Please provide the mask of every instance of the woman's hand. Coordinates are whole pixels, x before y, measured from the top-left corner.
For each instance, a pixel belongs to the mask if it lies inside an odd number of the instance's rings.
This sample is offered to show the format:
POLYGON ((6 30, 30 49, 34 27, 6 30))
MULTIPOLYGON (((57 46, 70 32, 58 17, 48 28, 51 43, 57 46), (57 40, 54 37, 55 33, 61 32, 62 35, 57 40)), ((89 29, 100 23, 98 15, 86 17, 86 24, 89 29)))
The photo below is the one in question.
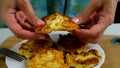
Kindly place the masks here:
POLYGON ((41 26, 42 27, 45 23, 40 19, 36 16, 33 10, 29 0, 8 0, 10 1, 6 0, 0 0, 0 16, 2 20, 9 28, 17 37, 25 39, 35 39, 33 40, 40 39, 45 39, 49 36, 43 34, 39 34, 35 33, 33 29, 38 26, 41 26))
POLYGON ((74 22, 75 22, 81 26, 81 28, 74 31, 73 30, 73 34, 75 34, 78 38, 79 36, 80 41, 87 43, 97 43, 100 38, 105 30, 109 25, 113 23, 116 9, 117 4, 117 0, 90 0, 90 2, 86 8, 81 14, 71 20, 74 22))

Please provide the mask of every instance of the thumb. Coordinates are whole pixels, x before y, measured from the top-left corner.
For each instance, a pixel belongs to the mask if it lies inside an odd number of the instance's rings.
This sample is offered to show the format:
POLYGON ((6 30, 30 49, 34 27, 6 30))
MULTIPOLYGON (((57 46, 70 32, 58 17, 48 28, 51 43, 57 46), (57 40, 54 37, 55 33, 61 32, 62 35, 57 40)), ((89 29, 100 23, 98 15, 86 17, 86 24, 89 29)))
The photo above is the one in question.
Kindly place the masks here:
POLYGON ((97 1, 93 0, 90 0, 90 2, 83 12, 79 15, 72 19, 72 21, 78 24, 82 24, 87 23, 90 19, 91 15, 94 13, 100 8, 101 4, 98 4, 97 1))
POLYGON ((34 12, 30 3, 30 0, 16 0, 17 6, 21 11, 23 11, 27 18, 27 19, 31 25, 32 24, 34 26, 43 26, 45 24, 42 20, 38 18, 34 12))

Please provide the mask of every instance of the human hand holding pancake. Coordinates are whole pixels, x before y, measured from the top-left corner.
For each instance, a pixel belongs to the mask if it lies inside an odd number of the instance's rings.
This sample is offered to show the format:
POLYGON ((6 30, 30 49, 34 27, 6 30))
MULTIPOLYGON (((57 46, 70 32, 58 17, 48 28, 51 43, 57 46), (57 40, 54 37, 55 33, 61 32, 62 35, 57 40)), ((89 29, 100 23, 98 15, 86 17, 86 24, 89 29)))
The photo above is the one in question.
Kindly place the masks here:
POLYGON ((32 4, 31 6, 30 0, 9 0, 11 1, 5 0, 0 0, 0 18, 7 26, 14 34, 16 37, 24 39, 32 39, 36 40, 37 39, 41 40, 39 39, 44 40, 42 39, 46 40, 46 35, 42 34, 38 34, 33 31, 34 27, 41 26, 45 25, 44 24, 44 23, 39 17, 38 18, 34 12, 33 8, 32 10, 32 4))

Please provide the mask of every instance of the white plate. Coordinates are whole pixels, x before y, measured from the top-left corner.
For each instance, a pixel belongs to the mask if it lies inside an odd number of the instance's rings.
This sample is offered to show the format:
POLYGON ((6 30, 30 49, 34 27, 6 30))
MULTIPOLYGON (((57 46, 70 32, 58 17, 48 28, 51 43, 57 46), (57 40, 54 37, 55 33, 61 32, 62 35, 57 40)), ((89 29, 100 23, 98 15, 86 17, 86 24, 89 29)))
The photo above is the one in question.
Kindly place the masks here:
MULTIPOLYGON (((25 65, 25 61, 19 62, 11 58, 7 57, 6 58, 6 63, 8 67, 9 68, 26 68, 25 65)), ((93 68, 100 68, 101 66, 104 62, 105 58, 105 54, 102 48, 97 44, 89 44, 86 46, 88 46, 87 50, 94 49, 98 50, 100 53, 102 57, 102 58, 98 65, 93 68)), ((69 32, 62 31, 58 31, 56 32, 52 32, 50 35, 53 41, 57 41, 58 37, 59 39, 59 34, 66 34, 69 32)), ((16 52, 17 52, 17 50, 21 44, 27 41, 28 40, 24 40, 22 41, 17 44, 12 48, 10 49, 12 50, 16 52)))

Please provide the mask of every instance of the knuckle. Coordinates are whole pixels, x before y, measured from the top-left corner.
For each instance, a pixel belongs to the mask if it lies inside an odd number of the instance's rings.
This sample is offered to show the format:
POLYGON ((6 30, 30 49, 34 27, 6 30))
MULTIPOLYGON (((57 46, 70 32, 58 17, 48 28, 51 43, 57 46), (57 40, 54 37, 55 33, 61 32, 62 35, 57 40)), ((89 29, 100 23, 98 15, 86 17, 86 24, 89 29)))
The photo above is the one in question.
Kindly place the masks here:
POLYGON ((24 34, 20 32, 16 32, 18 33, 15 33, 15 36, 18 38, 25 39, 24 36, 24 34))
POLYGON ((112 22, 114 21, 114 17, 113 16, 109 16, 108 19, 111 23, 112 22))
POLYGON ((110 15, 112 16, 108 16, 107 18, 110 26, 112 24, 114 20, 114 16, 110 15))
POLYGON ((14 35, 18 38, 22 38, 22 36, 20 34, 16 34, 14 35))
POLYGON ((30 14, 29 17, 30 21, 31 19, 34 24, 34 20, 35 21, 39 19, 35 14, 30 14))
POLYGON ((93 32, 91 32, 89 36, 90 37, 95 37, 97 35, 93 32))

